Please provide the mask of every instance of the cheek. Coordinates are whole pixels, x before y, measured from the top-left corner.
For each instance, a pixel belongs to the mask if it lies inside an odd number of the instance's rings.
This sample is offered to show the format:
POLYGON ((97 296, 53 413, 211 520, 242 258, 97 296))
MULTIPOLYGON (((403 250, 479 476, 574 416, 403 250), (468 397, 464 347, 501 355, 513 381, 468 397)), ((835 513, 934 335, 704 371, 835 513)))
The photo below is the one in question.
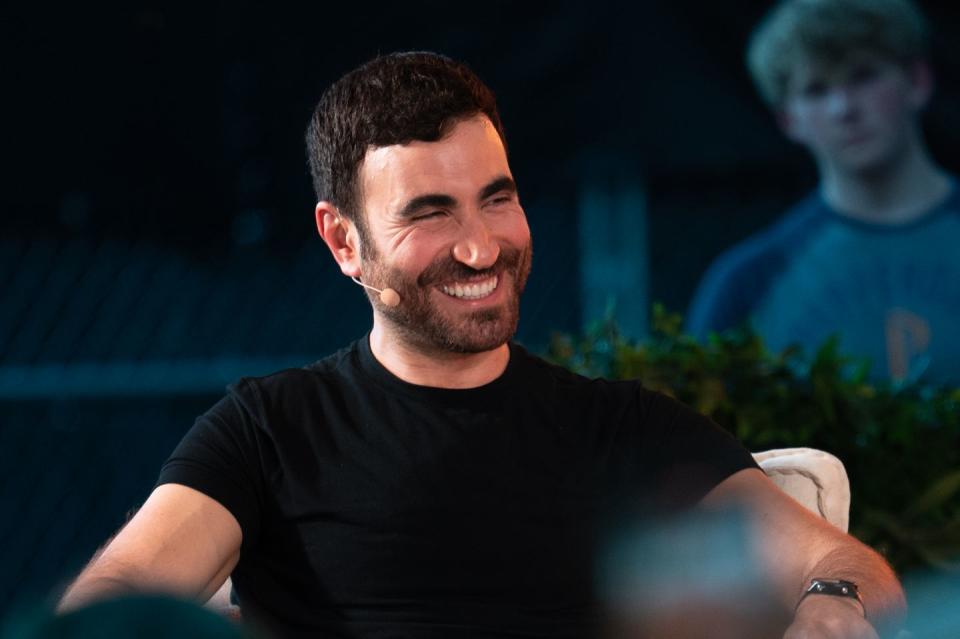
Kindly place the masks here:
POLYGON ((392 256, 391 263, 393 267, 411 273, 418 273, 431 264, 443 250, 444 244, 442 239, 435 234, 419 230, 415 230, 405 236, 403 240, 393 245, 391 254, 392 256))
POLYGON ((502 220, 502 226, 499 234, 506 239, 512 244, 518 246, 523 246, 529 242, 530 236, 530 231, 527 219, 521 207, 517 211, 505 216, 502 220))
POLYGON ((861 96, 861 104, 875 117, 886 121, 903 119, 910 110, 908 100, 907 91, 902 84, 895 79, 883 79, 872 84, 865 88, 861 96))
POLYGON ((791 107, 788 114, 791 123, 790 132, 792 136, 799 141, 806 143, 815 143, 823 133, 824 128, 829 124, 829 116, 825 103, 817 101, 808 101, 791 107))
POLYGON ((908 106, 901 92, 894 88, 885 88, 874 93, 870 102, 873 111, 877 116, 886 120, 900 120, 908 110, 908 106))

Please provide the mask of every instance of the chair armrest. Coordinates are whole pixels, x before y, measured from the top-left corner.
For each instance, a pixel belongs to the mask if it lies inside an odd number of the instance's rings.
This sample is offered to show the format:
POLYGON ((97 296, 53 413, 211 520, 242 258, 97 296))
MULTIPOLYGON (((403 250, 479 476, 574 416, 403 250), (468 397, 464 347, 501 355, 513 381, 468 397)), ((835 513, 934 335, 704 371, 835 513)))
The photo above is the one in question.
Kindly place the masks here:
POLYGON ((753 456, 762 469, 778 487, 797 501, 846 533, 849 523, 850 493, 849 480, 842 462, 836 457, 824 451, 810 448, 783 448, 754 453, 753 456))

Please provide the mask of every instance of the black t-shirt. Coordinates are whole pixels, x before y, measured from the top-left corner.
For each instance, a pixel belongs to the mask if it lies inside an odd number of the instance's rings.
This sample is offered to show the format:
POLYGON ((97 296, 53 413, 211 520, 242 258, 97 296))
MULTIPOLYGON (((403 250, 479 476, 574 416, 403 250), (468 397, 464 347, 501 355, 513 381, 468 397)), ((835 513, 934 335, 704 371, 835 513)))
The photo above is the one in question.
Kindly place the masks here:
POLYGON ((365 338, 310 366, 261 378, 245 378, 193 426, 162 469, 158 483, 178 483, 200 490, 225 506, 238 519, 243 535, 240 560, 231 577, 244 614, 285 637, 594 637, 601 615, 593 590, 594 559, 603 524, 657 508, 690 506, 731 473, 756 465, 748 453, 714 423, 665 396, 643 389, 638 382, 590 380, 548 363, 511 344, 509 365, 499 379, 475 389, 439 389, 408 384, 391 374, 376 361, 365 338))

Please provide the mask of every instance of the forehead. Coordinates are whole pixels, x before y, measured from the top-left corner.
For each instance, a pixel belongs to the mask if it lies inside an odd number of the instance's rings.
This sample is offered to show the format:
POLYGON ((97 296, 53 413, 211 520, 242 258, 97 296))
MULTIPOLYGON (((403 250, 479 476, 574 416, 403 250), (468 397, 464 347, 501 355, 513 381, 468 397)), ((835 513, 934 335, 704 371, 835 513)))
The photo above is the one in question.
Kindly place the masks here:
POLYGON ((854 70, 864 66, 879 67, 900 67, 897 62, 880 53, 866 49, 857 49, 838 55, 829 56, 810 53, 799 55, 794 63, 791 74, 791 84, 798 85, 813 79, 830 81, 835 80, 842 80, 854 70))
POLYGON ((381 206, 426 193, 464 194, 487 185, 492 178, 510 175, 505 149, 499 135, 490 120, 483 115, 458 122, 442 139, 433 142, 413 141, 407 144, 373 148, 368 150, 360 167, 359 178, 365 206, 381 206))

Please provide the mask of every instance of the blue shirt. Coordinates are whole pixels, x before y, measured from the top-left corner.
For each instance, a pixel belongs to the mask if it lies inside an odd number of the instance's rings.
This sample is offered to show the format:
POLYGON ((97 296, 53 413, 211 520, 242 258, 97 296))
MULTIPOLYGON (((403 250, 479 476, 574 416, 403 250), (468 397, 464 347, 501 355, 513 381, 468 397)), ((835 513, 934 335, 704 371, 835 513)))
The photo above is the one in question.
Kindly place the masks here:
POLYGON ((818 192, 809 195, 773 225, 719 256, 701 281, 688 313, 688 332, 701 337, 711 331, 721 331, 749 321, 773 351, 798 343, 809 355, 834 333, 839 335, 841 353, 870 359, 872 375, 902 381, 921 380, 930 383, 960 383, 960 191, 955 180, 948 198, 919 218, 901 225, 872 224, 845 217, 829 207, 818 192))

